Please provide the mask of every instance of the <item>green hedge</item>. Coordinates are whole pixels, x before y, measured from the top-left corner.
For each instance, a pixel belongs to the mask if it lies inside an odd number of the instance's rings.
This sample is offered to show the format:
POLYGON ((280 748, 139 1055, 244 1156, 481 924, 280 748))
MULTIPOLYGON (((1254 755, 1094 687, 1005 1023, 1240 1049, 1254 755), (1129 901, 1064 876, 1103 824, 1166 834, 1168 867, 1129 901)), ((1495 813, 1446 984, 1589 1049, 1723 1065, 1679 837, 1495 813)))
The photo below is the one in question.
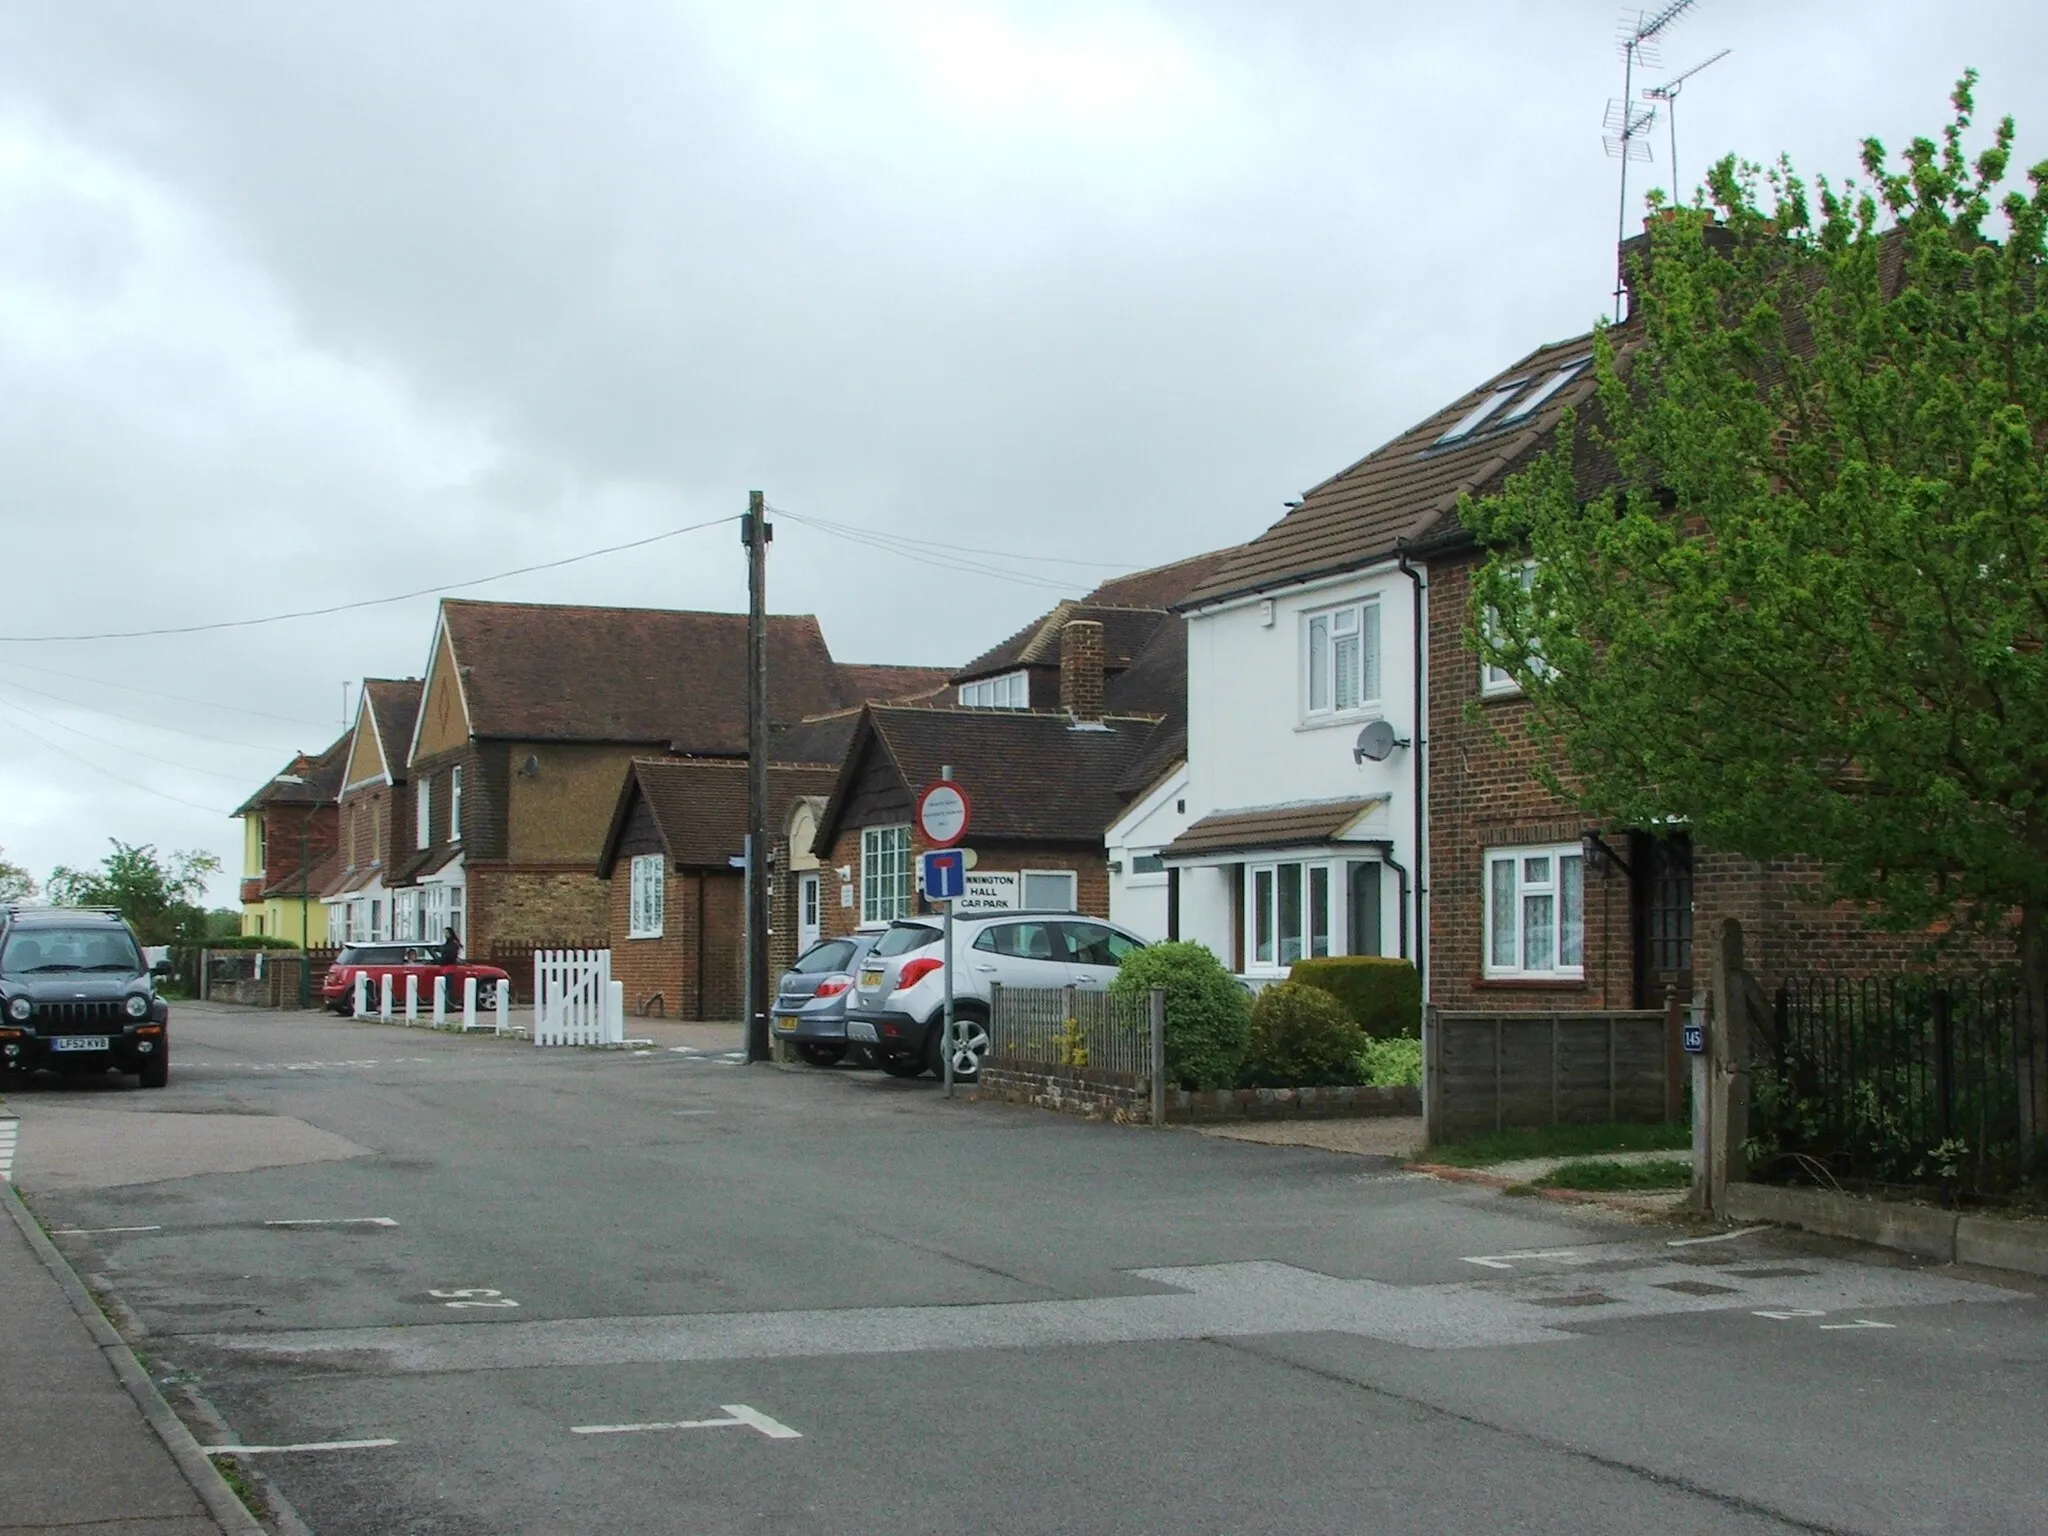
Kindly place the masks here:
POLYGON ((238 934, 230 936, 208 939, 201 943, 190 945, 193 949, 226 950, 279 950, 296 951, 299 947, 295 942, 276 937, 238 934))
POLYGON ((1353 1021, 1368 1035, 1378 1039, 1421 1038, 1421 983, 1412 961, 1371 955, 1300 959, 1291 967, 1290 980, 1317 988, 1334 996, 1353 1021))
POLYGON ((1302 1087, 1347 1085, 1361 1082, 1360 1055, 1370 1041, 1331 994, 1315 986, 1289 981, 1262 990, 1254 1000, 1251 1017, 1251 1044, 1242 1079, 1244 1087, 1302 1087))
POLYGON ((1245 1055, 1250 1031, 1250 1000, 1241 986, 1207 947, 1192 942, 1167 942, 1146 947, 1125 959, 1110 987, 1112 997, 1143 1010, 1152 987, 1164 987, 1166 994, 1165 1044, 1167 1075, 1186 1089, 1207 1090, 1235 1087, 1245 1055))

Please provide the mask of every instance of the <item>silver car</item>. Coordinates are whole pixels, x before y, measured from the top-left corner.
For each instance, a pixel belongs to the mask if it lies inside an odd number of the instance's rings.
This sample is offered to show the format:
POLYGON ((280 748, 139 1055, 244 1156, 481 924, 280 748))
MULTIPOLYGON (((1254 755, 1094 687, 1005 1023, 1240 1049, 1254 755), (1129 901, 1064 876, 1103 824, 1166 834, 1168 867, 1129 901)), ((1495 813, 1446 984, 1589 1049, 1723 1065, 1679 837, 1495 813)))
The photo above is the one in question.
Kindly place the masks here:
POLYGON ((781 977, 772 1011, 776 1038, 789 1041, 803 1060, 820 1068, 836 1065, 850 1053, 845 1028, 846 1005, 853 989, 855 972, 885 930, 878 927, 839 938, 824 940, 808 948, 781 977))

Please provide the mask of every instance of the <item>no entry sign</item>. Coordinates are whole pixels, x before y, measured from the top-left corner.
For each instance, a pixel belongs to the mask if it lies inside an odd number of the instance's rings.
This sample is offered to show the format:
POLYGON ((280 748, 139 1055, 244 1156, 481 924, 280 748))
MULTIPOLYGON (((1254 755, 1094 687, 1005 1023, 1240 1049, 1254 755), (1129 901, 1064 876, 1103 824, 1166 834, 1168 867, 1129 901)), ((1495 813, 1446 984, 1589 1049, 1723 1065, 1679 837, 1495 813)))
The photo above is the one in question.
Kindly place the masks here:
POLYGON ((918 830, 928 846, 941 848, 954 846, 965 837, 969 826, 970 806, 964 790, 955 782, 942 780, 926 788, 918 802, 917 814, 918 830))

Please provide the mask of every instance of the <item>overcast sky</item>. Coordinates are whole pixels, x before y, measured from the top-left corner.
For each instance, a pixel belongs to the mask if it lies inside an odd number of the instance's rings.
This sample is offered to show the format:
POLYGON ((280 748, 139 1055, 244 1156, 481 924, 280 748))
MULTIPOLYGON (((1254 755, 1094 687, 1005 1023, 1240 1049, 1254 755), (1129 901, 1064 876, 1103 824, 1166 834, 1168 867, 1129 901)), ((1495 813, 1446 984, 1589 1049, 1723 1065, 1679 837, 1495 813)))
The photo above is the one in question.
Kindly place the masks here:
MULTIPOLYGON (((0 633, 35 637, 246 619, 460 581, 739 512, 752 486, 789 511, 976 554, 991 575, 946 571, 783 520, 769 581, 777 611, 815 611, 843 660, 957 663, 1103 575, 1243 540, 1279 516, 1282 503, 1537 344, 1586 329, 1611 289, 1618 184, 1600 122, 1622 79, 1607 0, 1431 5, 1295 0, 627 3, 7 0, 0 8, 0 633)), ((0 850, 35 871, 98 859, 109 837, 221 854, 217 899, 231 902, 240 844, 226 813, 297 750, 339 733, 343 681, 424 669, 431 597, 336 616, 171 638, 0 645, 0 850)), ((1733 48, 1681 94, 1678 154, 1688 188, 1712 153, 1791 154, 1805 170, 1850 170, 1859 138, 1934 131, 1956 73, 1977 64, 1983 114, 2019 117, 2023 160, 2044 152, 2048 14, 2029 4, 1704 0, 1665 43, 1666 73, 1733 48)), ((746 587, 735 527, 729 525, 474 592, 509 599, 741 609, 746 587)), ((1630 194, 1671 178, 1663 128, 1630 194)))

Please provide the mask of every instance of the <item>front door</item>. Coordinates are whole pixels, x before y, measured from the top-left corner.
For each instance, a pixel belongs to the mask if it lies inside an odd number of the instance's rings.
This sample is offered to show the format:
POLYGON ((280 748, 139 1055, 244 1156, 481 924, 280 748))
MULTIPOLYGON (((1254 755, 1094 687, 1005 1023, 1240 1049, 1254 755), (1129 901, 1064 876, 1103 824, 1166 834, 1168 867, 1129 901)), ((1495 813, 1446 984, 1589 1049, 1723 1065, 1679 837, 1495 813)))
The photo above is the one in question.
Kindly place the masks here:
POLYGON ((1681 831, 1662 838, 1639 832, 1629 838, 1635 973, 1635 1007, 1662 1007, 1667 987, 1688 998, 1693 985, 1693 851, 1689 835, 1681 831))
POLYGON ((798 877, 798 915, 797 954, 803 954, 819 941, 821 934, 820 879, 818 873, 806 873, 798 877))

